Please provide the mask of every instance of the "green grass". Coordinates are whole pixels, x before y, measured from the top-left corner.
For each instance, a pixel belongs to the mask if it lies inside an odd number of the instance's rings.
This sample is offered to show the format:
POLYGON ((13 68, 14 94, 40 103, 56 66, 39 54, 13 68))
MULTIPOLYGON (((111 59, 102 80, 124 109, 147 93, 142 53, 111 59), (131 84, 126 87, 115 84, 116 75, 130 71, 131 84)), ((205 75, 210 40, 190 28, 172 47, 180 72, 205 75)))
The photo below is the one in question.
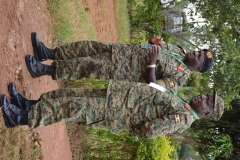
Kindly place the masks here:
POLYGON ((127 6, 127 0, 116 0, 114 1, 115 13, 116 25, 118 36, 118 41, 123 43, 127 41, 125 40, 130 40, 130 27, 128 11, 127 6))
MULTIPOLYGON (((96 29, 91 20, 89 13, 87 12, 88 8, 84 7, 83 3, 79 0, 50 0, 49 5, 49 9, 51 13, 54 23, 52 30, 53 30, 53 35, 54 43, 59 45, 75 41, 84 40, 97 40, 97 33, 96 29)), ((118 42, 126 42, 126 40, 130 40, 130 28, 128 12, 127 7, 127 0, 114 0, 114 6, 116 22, 116 27, 118 35, 118 42)), ((105 2, 102 7, 107 7, 105 2)))
POLYGON ((51 13, 51 15, 54 21, 54 24, 52 29, 53 31, 53 35, 54 43, 59 44, 63 44, 81 40, 96 40, 97 38, 97 33, 95 28, 88 13, 85 10, 87 9, 77 0, 51 0, 49 3, 49 9, 51 13))
MULTIPOLYGON (((34 147, 34 142, 32 136, 33 135, 28 133, 34 133, 26 126, 22 127, 17 127, 9 129, 5 127, 1 127, 0 128, 0 156, 0 160, 7 160, 30 159, 34 159, 32 160, 38 159, 41 155, 41 150, 40 146, 36 151, 36 147, 34 147)), ((3 120, 2 118, 1 121, 1 126, 2 126, 3 120)))

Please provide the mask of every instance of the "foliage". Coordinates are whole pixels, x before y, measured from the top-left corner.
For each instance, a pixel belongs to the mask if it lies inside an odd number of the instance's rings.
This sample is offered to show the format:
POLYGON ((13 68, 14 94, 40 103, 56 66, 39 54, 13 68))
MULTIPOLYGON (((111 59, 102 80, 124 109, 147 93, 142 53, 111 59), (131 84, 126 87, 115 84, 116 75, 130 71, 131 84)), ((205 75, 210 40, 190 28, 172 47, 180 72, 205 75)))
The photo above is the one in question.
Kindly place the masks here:
POLYGON ((152 34, 160 35, 160 26, 163 24, 161 23, 164 18, 164 17, 159 16, 160 8, 161 10, 161 5, 159 5, 159 0, 142 0, 138 1, 134 0, 133 1, 129 1, 129 12, 130 16, 131 32, 131 37, 135 39, 141 38, 139 39, 146 38, 148 39, 154 35, 152 34))
POLYGON ((197 123, 194 125, 199 125, 195 128, 197 128, 197 132, 193 127, 192 131, 194 132, 190 132, 186 133, 189 134, 190 133, 196 142, 204 144, 202 145, 198 145, 198 149, 202 155, 203 155, 209 159, 214 159, 221 156, 221 157, 228 158, 229 158, 231 154, 233 149, 231 137, 227 134, 224 133, 220 134, 215 126, 216 125, 212 122, 209 122, 201 121, 197 123), (200 130, 198 129, 201 128, 200 130))
POLYGON ((84 127, 77 125, 67 124, 68 134, 70 138, 71 149, 73 154, 73 159, 110 159, 108 160, 117 159, 121 160, 133 159, 157 159, 155 160, 162 159, 166 160, 169 159, 178 159, 178 154, 177 156, 176 150, 180 150, 180 144, 172 141, 168 138, 164 136, 149 140, 139 139, 137 142, 136 139, 133 135, 128 132, 122 132, 117 135, 105 130, 98 130, 88 127, 84 127))
POLYGON ((191 159, 198 160, 202 160, 201 156, 198 154, 198 152, 193 149, 190 145, 183 143, 181 143, 181 148, 179 152, 179 159, 182 160, 191 159))
POLYGON ((170 159, 174 160, 178 160, 179 158, 179 153, 182 147, 182 143, 179 143, 181 142, 171 140, 168 136, 165 136, 165 138, 167 138, 170 142, 170 143, 173 147, 174 149, 171 153, 171 155, 169 155, 170 159))
POLYGON ((179 140, 192 146, 195 150, 199 152, 203 159, 211 159, 213 160, 217 158, 223 158, 228 159, 232 155, 233 147, 232 141, 231 137, 227 134, 219 131, 218 125, 214 121, 200 120, 195 122, 194 123, 192 127, 180 134, 176 135, 171 135, 172 139, 179 140))
POLYGON ((170 159, 169 157, 174 149, 173 145, 169 139, 163 136, 151 140, 147 140, 141 139, 139 141, 135 141, 135 139, 133 135, 132 135, 128 132, 122 132, 118 135, 113 134, 109 131, 97 130, 90 128, 88 128, 88 144, 90 147, 87 154, 87 158, 99 157, 109 159, 152 159, 154 160, 163 159, 165 160, 170 159))
POLYGON ((120 159, 118 160, 127 159, 132 159, 132 158, 136 152, 135 151, 137 147, 138 143, 134 138, 129 132, 123 132, 118 135, 113 134, 109 131, 100 130, 96 130, 92 128, 88 128, 87 135, 87 143, 89 147, 86 155, 86 159, 100 158, 101 159, 120 159))
POLYGON ((125 41, 130 39, 130 27, 128 11, 127 4, 127 0, 115 0, 114 2, 115 16, 116 22, 116 26, 118 37, 118 42, 120 42, 124 43, 125 41))
POLYGON ((41 157, 41 147, 38 147, 34 146, 34 141, 31 140, 35 138, 30 134, 34 132, 25 126, 21 127, 17 127, 10 129, 5 127, 3 119, 0 119, 0 124, 1 122, 0 129, 0 155, 0 160, 13 159, 35 159, 39 158, 40 155, 41 157))
POLYGON ((167 137, 161 136, 154 139, 148 140, 141 140, 137 150, 137 155, 134 159, 140 160, 144 159, 159 160, 159 159, 170 160, 170 156, 174 149, 173 145, 172 145, 170 140, 167 137))

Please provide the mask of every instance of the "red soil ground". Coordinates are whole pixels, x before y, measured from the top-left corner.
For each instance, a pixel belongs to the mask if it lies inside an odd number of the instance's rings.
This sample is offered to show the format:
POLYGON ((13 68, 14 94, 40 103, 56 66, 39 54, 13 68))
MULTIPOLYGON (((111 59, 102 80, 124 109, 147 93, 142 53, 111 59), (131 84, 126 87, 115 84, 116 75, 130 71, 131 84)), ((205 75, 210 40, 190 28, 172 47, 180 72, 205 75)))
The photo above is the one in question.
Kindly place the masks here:
MULTIPOLYGON (((35 31, 39 33, 40 39, 46 44, 51 44, 51 28, 52 22, 50 14, 47 8, 47 0, 0 0, 0 8, 1 12, 0 17, 0 61, 1 59, 0 68, 0 93, 9 95, 7 88, 8 83, 12 81, 16 83, 18 91, 24 94, 28 99, 38 99, 41 94, 58 88, 58 84, 48 76, 33 79, 30 75, 25 64, 25 56, 29 54, 33 55, 33 51, 30 38, 31 32, 35 31)), ((63 122, 45 127, 40 127, 36 129, 40 134, 41 139, 43 140, 42 146, 43 160, 71 160, 71 153, 69 145, 69 140, 66 131, 66 126, 63 122)), ((114 8, 113 0, 87 0, 86 3, 87 7, 98 33, 98 40, 108 42, 117 42, 117 34, 115 25, 114 8), (107 4, 107 11, 102 9, 102 3, 107 4)), ((49 64, 52 62, 48 61, 45 63, 49 64)))

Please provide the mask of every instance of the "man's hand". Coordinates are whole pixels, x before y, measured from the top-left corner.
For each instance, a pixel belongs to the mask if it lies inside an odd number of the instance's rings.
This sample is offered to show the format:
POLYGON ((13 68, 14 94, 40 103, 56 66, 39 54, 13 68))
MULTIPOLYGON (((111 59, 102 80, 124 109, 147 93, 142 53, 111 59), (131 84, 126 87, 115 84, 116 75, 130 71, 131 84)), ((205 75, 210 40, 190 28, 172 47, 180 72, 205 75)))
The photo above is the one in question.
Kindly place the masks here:
POLYGON ((159 54, 161 50, 161 47, 156 45, 153 45, 152 48, 152 50, 149 49, 149 65, 156 64, 157 59, 158 59, 159 54))
POLYGON ((154 35, 149 41, 149 43, 160 46, 161 48, 163 46, 162 42, 163 40, 164 39, 159 36, 154 35))
POLYGON ((146 82, 149 83, 151 82, 156 83, 156 75, 155 73, 156 65, 155 65, 158 58, 159 54, 161 50, 161 47, 156 45, 153 45, 152 48, 152 50, 149 49, 149 62, 147 68, 147 73, 146 82))

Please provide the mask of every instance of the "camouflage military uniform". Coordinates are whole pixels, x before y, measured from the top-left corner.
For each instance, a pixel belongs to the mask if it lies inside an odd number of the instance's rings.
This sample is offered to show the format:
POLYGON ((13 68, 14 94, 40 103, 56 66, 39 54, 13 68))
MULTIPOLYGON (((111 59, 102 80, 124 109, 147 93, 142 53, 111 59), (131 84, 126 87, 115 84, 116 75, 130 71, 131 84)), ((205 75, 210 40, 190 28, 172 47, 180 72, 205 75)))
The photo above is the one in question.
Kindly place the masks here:
MULTIPOLYGON (((53 77, 54 80, 61 79, 68 79, 72 80, 84 78, 111 79, 123 80, 135 82, 145 82, 146 78, 146 73, 148 61, 148 50, 140 47, 140 45, 129 45, 118 43, 105 43, 94 41, 81 41, 62 46, 56 48, 56 58, 57 60, 53 62, 57 69, 53 77)), ((156 78, 158 84, 174 91, 177 91, 179 86, 182 86, 188 77, 191 72, 189 69, 184 66, 182 66, 180 62, 172 56, 167 55, 161 52, 157 61, 156 66, 156 78), (180 66, 182 69, 178 70, 180 66)), ((178 53, 181 50, 178 47, 165 43, 163 47, 165 51, 178 53)), ((183 60, 184 56, 179 59, 183 60)))
POLYGON ((35 105, 31 109, 28 115, 29 119, 29 126, 34 128, 40 126, 44 126, 61 121, 78 123, 100 129, 106 129, 110 130, 114 133, 118 133, 122 131, 132 131, 140 137, 147 138, 152 138, 170 133, 174 133, 181 132, 188 128, 195 119, 188 110, 184 108, 183 102, 173 95, 167 92, 163 93, 151 87, 144 83, 137 83, 122 81, 110 80, 109 82, 108 89, 99 90, 97 89, 82 89, 78 88, 72 89, 61 89, 46 93, 41 96, 41 100, 35 105))

